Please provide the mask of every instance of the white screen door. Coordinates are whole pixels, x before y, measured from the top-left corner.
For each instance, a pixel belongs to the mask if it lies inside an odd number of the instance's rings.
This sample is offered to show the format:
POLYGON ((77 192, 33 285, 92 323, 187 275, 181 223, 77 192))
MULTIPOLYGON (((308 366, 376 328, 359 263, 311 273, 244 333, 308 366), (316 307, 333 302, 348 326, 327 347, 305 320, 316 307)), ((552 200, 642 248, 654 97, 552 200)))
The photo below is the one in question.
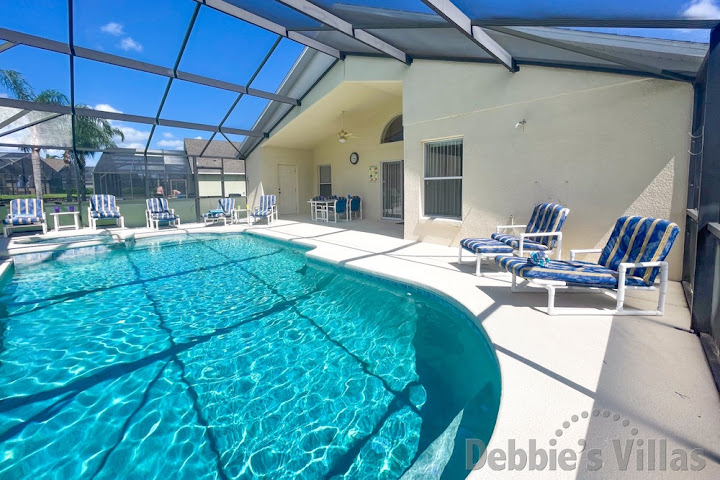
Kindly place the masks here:
POLYGON ((386 162, 382 163, 382 217, 388 219, 403 219, 403 197, 404 193, 403 166, 403 161, 397 161, 393 162, 386 162))
POLYGON ((278 196, 278 212, 281 214, 298 214, 298 188, 297 167, 293 165, 278 165, 279 180, 278 183, 279 187, 278 196))

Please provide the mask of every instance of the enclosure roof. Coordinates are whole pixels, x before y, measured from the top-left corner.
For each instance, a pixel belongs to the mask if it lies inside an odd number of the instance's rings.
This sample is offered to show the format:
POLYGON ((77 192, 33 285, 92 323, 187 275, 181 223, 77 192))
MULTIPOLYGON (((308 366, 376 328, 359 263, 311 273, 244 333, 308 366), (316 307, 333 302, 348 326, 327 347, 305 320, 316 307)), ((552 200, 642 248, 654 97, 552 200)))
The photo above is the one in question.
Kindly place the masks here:
POLYGON ((175 152, 158 152, 150 153, 146 156, 138 154, 134 149, 113 149, 102 153, 97 163, 94 168, 93 174, 118 174, 144 171, 146 161, 148 166, 148 170, 169 170, 181 174, 189 174, 191 171, 188 158, 175 152))
POLYGON ((226 141, 214 141, 208 142, 201 139, 189 139, 185 138, 184 143, 185 151, 188 156, 206 157, 215 158, 235 158, 239 156, 239 149, 243 145, 239 142, 235 142, 231 143, 226 141))
POLYGON ((58 105, 37 102, 35 97, 18 99, 9 91, 0 91, 0 148, 31 147, 96 153, 107 149, 82 134, 82 117, 102 118, 124 133, 124 139, 116 138, 117 145, 142 154, 186 150, 211 158, 245 158, 302 99, 334 64, 350 55, 378 56, 409 64, 418 59, 492 63, 513 72, 527 65, 597 70, 693 82, 707 51, 708 30, 720 23, 720 9, 714 0, 619 1, 561 0, 478 1, 470 0, 183 0, 127 0, 122 10, 110 3, 81 0, 43 4, 15 0, 0 5, 0 55, 4 69, 19 70, 35 88, 55 90, 68 99, 58 105))

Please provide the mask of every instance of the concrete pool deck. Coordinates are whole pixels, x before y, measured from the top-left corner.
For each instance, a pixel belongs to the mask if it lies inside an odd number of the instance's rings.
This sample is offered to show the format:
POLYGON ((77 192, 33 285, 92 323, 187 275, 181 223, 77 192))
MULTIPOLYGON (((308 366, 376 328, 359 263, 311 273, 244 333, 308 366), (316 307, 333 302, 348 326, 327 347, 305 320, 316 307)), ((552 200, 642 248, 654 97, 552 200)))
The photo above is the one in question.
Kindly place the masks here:
MULTIPOLYGON (((502 450, 507 456, 511 439, 517 450, 527 450, 532 439, 536 448, 552 456, 566 448, 582 451, 578 441, 586 441, 586 452, 578 456, 578 468, 530 470, 530 465, 511 471, 506 459, 502 469, 492 469, 488 464, 472 473, 469 478, 679 478, 720 479, 720 400, 697 336, 689 332, 690 317, 680 283, 671 283, 664 317, 563 316, 551 317, 537 309, 546 305, 546 294, 511 293, 508 276, 475 277, 473 264, 457 265, 457 248, 397 239, 398 225, 366 221, 332 224, 319 224, 282 218, 271 225, 236 225, 204 227, 198 223, 156 232, 146 229, 108 229, 118 240, 133 232, 137 238, 181 233, 249 231, 259 235, 315 247, 307 253, 308 257, 424 287, 443 294, 463 306, 486 331, 495 349, 501 369, 502 395, 498 420, 488 450, 502 450), (687 451, 687 471, 672 471, 673 448, 687 451), (601 449, 602 468, 593 472, 585 468, 589 449, 601 449), (633 441, 626 471, 618 465, 613 440, 627 453, 626 442, 633 441), (700 471, 689 470, 695 464, 689 451, 702 447, 706 466, 700 471), (667 468, 662 472, 661 450, 664 439, 667 446, 667 468), (655 451, 654 470, 650 469, 650 450, 655 451), (643 453, 643 467, 638 471, 638 452, 643 453), (388 230, 397 236, 380 235, 388 230)), ((614 301, 606 296, 594 294, 558 295, 558 306, 594 306, 612 308, 614 301)), ((0 254, 28 252, 49 247, 16 241, 26 237, 14 236, 0 244, 0 254)), ((629 292, 629 307, 653 307, 655 292, 629 292)), ((97 233, 88 229, 62 232, 43 238, 56 238, 97 233)))

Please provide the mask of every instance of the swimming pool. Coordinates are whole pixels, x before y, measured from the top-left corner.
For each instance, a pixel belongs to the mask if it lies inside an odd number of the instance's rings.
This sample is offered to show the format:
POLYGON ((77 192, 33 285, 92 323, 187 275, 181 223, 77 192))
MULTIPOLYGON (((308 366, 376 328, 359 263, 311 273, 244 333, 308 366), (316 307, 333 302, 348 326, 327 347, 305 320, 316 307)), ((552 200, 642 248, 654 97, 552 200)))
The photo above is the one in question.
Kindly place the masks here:
POLYGON ((33 265, 19 265, 0 294, 0 478, 263 478, 453 479, 465 477, 465 438, 490 439, 498 411, 500 380, 496 358, 484 334, 456 307, 423 291, 307 260, 304 251, 283 244, 241 235, 186 235, 141 240, 132 248, 121 246, 96 255, 62 257, 33 265))

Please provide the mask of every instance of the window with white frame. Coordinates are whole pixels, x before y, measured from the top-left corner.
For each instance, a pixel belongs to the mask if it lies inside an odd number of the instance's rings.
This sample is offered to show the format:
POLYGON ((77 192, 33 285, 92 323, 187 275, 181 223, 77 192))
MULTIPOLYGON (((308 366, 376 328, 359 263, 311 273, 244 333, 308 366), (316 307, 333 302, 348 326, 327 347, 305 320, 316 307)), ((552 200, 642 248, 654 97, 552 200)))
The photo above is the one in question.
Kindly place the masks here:
POLYGON ((330 165, 320 165, 319 168, 319 195, 322 196, 328 197, 332 195, 331 173, 331 169, 330 165))
POLYGON ((424 215, 428 217, 441 217, 457 219, 462 219, 462 181, 463 159, 463 139, 453 139, 440 141, 426 142, 424 148, 424 215))

